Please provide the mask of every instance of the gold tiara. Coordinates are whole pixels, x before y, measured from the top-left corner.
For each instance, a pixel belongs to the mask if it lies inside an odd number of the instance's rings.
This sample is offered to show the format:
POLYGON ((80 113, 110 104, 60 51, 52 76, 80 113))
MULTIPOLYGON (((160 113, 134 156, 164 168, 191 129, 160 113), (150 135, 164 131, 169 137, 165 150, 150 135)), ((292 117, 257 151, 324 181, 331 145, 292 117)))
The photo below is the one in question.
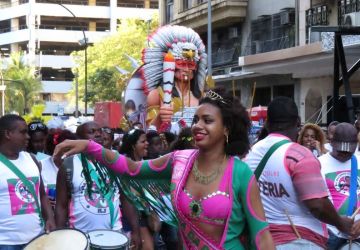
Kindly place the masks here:
POLYGON ((205 93, 205 97, 210 99, 214 101, 218 101, 222 103, 227 105, 228 104, 224 99, 222 96, 215 92, 211 90, 210 90, 205 93))

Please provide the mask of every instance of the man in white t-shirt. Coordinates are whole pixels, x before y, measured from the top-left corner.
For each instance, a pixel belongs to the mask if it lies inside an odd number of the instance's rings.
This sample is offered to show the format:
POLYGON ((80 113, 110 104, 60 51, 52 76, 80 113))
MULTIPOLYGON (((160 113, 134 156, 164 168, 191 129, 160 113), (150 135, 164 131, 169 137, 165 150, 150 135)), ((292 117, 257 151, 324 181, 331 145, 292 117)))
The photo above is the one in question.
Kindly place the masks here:
MULTIPOLYGON (((102 180, 96 169, 96 162, 90 160, 84 155, 79 154, 68 160, 68 166, 63 165, 59 170, 57 178, 57 190, 56 219, 57 227, 64 227, 68 220, 71 227, 87 232, 98 229, 107 229, 120 230, 122 227, 120 219, 119 198, 119 193, 115 186, 109 189, 107 195, 112 194, 109 200, 105 199, 105 194, 101 193, 102 184, 106 186, 110 183, 102 183, 102 180), (113 204, 114 208, 112 214, 110 214, 109 202, 113 204), (95 172, 96 178, 92 176, 86 177, 86 173, 95 172), (67 168, 72 174, 66 174, 67 168), (98 184, 96 181, 98 178, 98 184)), ((82 139, 93 139, 102 145, 102 129, 94 122, 88 122, 81 125, 77 128, 77 136, 82 139)))
MULTIPOLYGON (((348 123, 340 123, 335 128, 335 129, 331 144, 333 150, 318 158, 321 164, 321 171, 327 185, 331 200, 339 214, 343 216, 351 216, 356 209, 360 204, 360 187, 359 189, 360 178, 357 177, 355 185, 357 185, 356 193, 357 199, 357 205, 354 199, 354 207, 348 211, 350 197, 351 169, 352 162, 351 158, 354 156, 354 160, 358 162, 357 169, 360 167, 360 161, 354 154, 357 144, 357 132, 354 126, 348 123)), ((334 226, 328 225, 329 234, 328 249, 333 250, 338 249, 341 245, 346 243, 349 236, 338 231, 334 226)), ((356 170, 357 176, 359 171, 360 170, 356 170)), ((355 220, 359 218, 356 217, 355 220)))
POLYGON ((297 107, 293 100, 287 97, 276 97, 268 106, 266 127, 269 133, 265 138, 254 145, 246 158, 246 162, 258 177, 258 183, 263 206, 273 239, 277 249, 313 249, 322 249, 326 248, 327 236, 326 223, 334 225, 342 231, 351 233, 352 221, 348 218, 339 216, 333 205, 329 200, 326 186, 321 174, 319 161, 308 149, 296 143, 289 142, 296 141, 300 121, 297 107), (260 164, 266 157, 266 153, 274 150, 264 165, 260 164), (283 144, 277 148, 273 148, 275 144, 283 144))
MULTIPOLYGON (((95 164, 99 164, 98 167, 101 167, 99 163, 90 159, 83 155, 79 154, 74 156, 72 161, 73 167, 71 177, 71 184, 69 185, 67 179, 69 176, 66 172, 65 166, 59 169, 57 181, 56 221, 57 228, 61 228, 66 226, 67 221, 69 221, 69 226, 87 232, 98 229, 121 230, 122 228, 120 206, 120 197, 119 190, 114 182, 111 182, 110 176, 106 176, 106 186, 110 188, 106 194, 101 193, 99 186, 101 186, 101 178, 96 177, 99 182, 94 181, 94 176, 90 174, 92 184, 90 188, 88 182, 85 172, 85 162, 89 165, 89 173, 94 172, 98 175, 100 175, 97 170, 95 164), (107 200, 105 196, 111 193, 111 200, 107 200), (113 206, 114 210, 111 209, 110 206, 113 206)), ((102 131, 101 127, 95 122, 87 122, 78 127, 76 133, 79 139, 91 139, 103 145, 102 131)), ((130 204, 126 204, 126 199, 121 200, 125 208, 124 213, 128 218, 134 232, 137 232, 132 234, 132 240, 138 249, 141 244, 139 237, 138 239, 138 220, 136 212, 131 210, 133 208, 130 204)))
POLYGON ((55 224, 52 211, 45 192, 39 169, 35 157, 24 151, 29 141, 28 128, 24 119, 16 115, 11 114, 0 117, 0 151, 1 155, 0 164, 0 250, 20 250, 31 240, 45 230, 48 231, 55 229, 55 224), (43 223, 40 221, 43 217, 43 223))

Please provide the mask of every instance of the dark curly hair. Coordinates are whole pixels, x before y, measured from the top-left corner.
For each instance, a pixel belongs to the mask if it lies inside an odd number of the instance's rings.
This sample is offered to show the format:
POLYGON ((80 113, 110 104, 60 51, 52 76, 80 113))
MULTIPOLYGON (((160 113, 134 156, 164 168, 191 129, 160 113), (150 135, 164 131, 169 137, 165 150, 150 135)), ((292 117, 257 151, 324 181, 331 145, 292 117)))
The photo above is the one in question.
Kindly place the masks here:
POLYGON ((132 129, 124 135, 122 140, 122 144, 120 148, 119 153, 124 154, 133 160, 135 160, 134 157, 134 147, 142 134, 145 134, 144 130, 138 129, 132 129))
POLYGON ((229 94, 222 94, 220 90, 217 90, 216 93, 220 95, 220 98, 212 98, 206 96, 200 100, 199 105, 203 104, 208 103, 215 106, 219 108, 222 115, 222 119, 224 126, 229 130, 228 142, 225 146, 225 151, 227 155, 237 156, 241 157, 245 156, 248 152, 250 148, 250 144, 248 135, 251 127, 251 124, 249 116, 245 108, 241 104, 239 99, 229 94))
POLYGON ((179 150, 191 149, 196 148, 194 144, 193 136, 192 135, 191 129, 190 127, 186 127, 182 129, 181 130, 177 139, 172 143, 170 147, 170 151, 179 150))
POLYGON ((71 131, 67 130, 56 129, 56 130, 51 131, 48 135, 46 139, 46 147, 45 145, 46 152, 47 154, 52 155, 56 146, 67 139, 71 140, 75 140, 78 139, 76 135, 77 134, 72 133, 71 131))

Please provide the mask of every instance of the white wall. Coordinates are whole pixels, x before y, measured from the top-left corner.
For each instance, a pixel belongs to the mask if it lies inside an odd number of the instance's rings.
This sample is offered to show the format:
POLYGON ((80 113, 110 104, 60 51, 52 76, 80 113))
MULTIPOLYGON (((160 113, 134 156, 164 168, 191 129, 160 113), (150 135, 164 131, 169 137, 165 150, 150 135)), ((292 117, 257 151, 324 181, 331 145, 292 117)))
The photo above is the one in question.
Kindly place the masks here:
POLYGON ((332 87, 333 81, 332 76, 326 76, 328 77, 308 78, 304 78, 299 81, 301 81, 300 94, 300 98, 299 113, 302 120, 301 122, 304 123, 305 121, 305 99, 307 94, 310 89, 312 89, 316 90, 320 92, 322 96, 322 104, 323 106, 322 111, 323 115, 322 118, 321 123, 326 123, 326 117, 327 109, 326 111, 327 96, 332 95, 332 87))
MULTIPOLYGON (((68 8, 76 17, 80 18, 105 18, 109 19, 111 15, 110 7, 106 6, 94 6, 72 5, 67 5, 63 5, 68 8)), ((134 8, 116 7, 113 11, 112 16, 117 19, 124 18, 139 18, 148 19, 159 10, 155 9, 144 9, 134 8)), ((33 13, 37 15, 52 16, 73 17, 66 9, 59 5, 55 4, 39 3, 34 4, 33 13)), ((29 13, 30 5, 29 3, 20 5, 8 8, 0 9, 0 21, 10 19, 16 17, 25 16, 29 13)))
POLYGON ((39 65, 35 65, 38 66, 42 67, 59 68, 70 68, 75 67, 75 64, 71 57, 71 56, 50 55, 49 55, 37 55, 38 59, 35 61, 39 62, 39 65))

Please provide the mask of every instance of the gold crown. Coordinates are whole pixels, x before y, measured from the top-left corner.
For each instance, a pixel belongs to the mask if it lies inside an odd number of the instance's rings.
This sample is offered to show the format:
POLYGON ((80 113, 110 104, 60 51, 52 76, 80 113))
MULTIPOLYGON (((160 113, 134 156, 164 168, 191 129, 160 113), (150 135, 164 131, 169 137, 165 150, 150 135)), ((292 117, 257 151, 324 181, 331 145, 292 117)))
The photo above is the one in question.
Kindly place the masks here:
POLYGON ((222 103, 227 105, 228 104, 224 99, 224 98, 217 93, 211 90, 210 90, 205 93, 205 97, 210 99, 214 101, 218 101, 222 103))

